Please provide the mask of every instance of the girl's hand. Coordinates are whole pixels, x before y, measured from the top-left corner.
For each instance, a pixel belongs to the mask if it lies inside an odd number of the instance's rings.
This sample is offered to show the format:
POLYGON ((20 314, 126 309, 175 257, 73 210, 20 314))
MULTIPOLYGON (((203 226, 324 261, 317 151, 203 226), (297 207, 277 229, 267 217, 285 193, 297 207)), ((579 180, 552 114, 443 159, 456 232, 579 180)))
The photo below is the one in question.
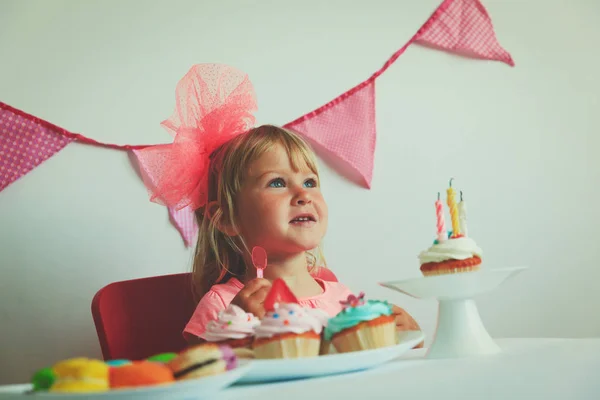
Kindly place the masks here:
MULTIPOLYGON (((392 311, 396 321, 396 329, 400 331, 419 331, 421 330, 419 326, 412 316, 403 309, 395 305, 392 305, 392 311)), ((422 342, 414 348, 422 348, 425 342, 422 342)))
POLYGON ((236 295, 232 301, 232 303, 238 306, 247 312, 254 314, 259 319, 263 317, 265 313, 265 310, 263 304, 266 297, 272 285, 270 281, 260 278, 255 278, 247 283, 241 291, 236 295))

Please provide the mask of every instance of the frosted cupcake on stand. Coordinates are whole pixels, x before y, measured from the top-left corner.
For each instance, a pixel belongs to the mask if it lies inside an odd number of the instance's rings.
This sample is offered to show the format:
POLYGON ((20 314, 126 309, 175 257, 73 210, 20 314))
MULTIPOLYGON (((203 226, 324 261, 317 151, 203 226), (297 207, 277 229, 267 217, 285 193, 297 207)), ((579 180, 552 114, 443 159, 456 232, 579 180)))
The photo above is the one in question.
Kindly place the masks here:
POLYGON ((437 221, 437 238, 432 246, 419 254, 420 270, 424 276, 429 276, 476 271, 479 270, 482 260, 482 252, 473 239, 467 237, 466 206, 461 196, 461 202, 457 206, 451 178, 449 188, 447 192, 447 202, 450 212, 453 230, 450 235, 446 232, 443 206, 438 192, 438 199, 435 204, 437 221))
POLYGON ((491 269, 486 268, 476 272, 468 273, 480 269, 482 264, 481 259, 482 251, 473 240, 468 237, 466 222, 466 209, 462 194, 460 204, 456 204, 451 179, 447 201, 452 221, 452 231, 448 234, 445 227, 443 206, 439 198, 435 204, 437 219, 437 238, 433 245, 419 255, 423 277, 385 282, 380 285, 418 299, 436 299, 439 305, 437 323, 433 340, 427 351, 427 358, 453 358, 495 354, 502 351, 487 331, 480 317, 474 297, 492 291, 508 279, 528 267, 515 267, 491 269))

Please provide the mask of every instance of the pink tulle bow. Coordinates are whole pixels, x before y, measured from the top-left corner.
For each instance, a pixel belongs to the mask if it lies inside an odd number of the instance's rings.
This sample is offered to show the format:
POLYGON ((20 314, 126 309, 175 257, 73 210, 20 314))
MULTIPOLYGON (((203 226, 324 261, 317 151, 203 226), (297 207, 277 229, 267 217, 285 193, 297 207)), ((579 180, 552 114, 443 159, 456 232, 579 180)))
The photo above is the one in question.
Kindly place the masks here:
POLYGON ((193 211, 207 203, 208 193, 208 176, 211 152, 235 136, 245 133, 254 125, 255 119, 253 115, 257 108, 254 89, 247 75, 230 66, 219 64, 199 64, 193 66, 179 82, 176 89, 176 109, 170 118, 162 122, 162 126, 174 136, 174 141, 169 144, 154 146, 134 151, 139 163, 143 180, 150 193, 151 201, 179 210, 189 206, 193 211))

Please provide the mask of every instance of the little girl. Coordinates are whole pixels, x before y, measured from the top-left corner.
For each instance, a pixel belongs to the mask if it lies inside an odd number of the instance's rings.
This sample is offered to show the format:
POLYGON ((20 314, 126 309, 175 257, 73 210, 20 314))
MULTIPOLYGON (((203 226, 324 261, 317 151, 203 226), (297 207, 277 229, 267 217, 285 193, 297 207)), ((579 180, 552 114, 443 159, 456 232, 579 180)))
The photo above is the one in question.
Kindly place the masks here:
MULTIPOLYGON (((189 343, 202 342, 208 322, 216 318, 218 313, 232 303, 260 318, 265 314, 263 303, 273 280, 282 277, 303 306, 322 309, 333 317, 342 309, 341 300, 345 300, 351 292, 344 284, 319 279, 317 275, 324 261, 319 246, 327 230, 328 209, 321 192, 318 170, 313 152, 299 136, 289 130, 269 125, 252 128, 247 126, 255 106, 252 88, 245 75, 227 66, 201 65, 192 68, 179 84, 177 93, 181 98, 177 114, 163 124, 175 134, 174 147, 159 155, 138 153, 146 183, 153 194, 152 200, 171 205, 194 207, 199 230, 193 269, 193 280, 196 294, 200 300, 183 333, 189 343), (263 278, 258 278, 249 251, 256 246, 264 248, 269 258, 263 278), (211 90, 211 83, 218 86, 211 90)), ((419 330, 418 326, 411 316, 399 307, 393 306, 398 329, 419 330)))

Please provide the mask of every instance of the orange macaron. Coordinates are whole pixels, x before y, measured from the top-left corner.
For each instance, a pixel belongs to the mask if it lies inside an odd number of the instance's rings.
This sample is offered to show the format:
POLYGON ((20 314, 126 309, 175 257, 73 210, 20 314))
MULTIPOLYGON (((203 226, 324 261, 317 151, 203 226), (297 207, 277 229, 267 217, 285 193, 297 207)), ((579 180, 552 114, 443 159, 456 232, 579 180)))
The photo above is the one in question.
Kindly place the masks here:
POLYGON ((109 369, 109 379, 111 389, 128 388, 144 386, 148 386, 166 384, 173 382, 174 380, 173 374, 167 366, 159 363, 147 361, 137 361, 130 364, 109 369))

